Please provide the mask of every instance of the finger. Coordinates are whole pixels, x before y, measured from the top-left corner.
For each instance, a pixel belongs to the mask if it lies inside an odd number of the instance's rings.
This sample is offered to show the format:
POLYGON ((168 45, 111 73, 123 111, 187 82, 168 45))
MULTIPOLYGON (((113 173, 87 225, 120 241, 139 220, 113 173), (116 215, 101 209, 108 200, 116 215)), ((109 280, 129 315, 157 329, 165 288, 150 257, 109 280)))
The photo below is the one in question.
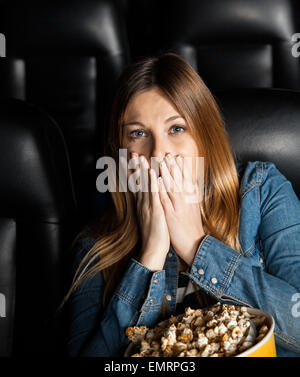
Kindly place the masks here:
POLYGON ((158 178, 160 174, 160 159, 156 157, 151 157, 151 159, 150 163, 151 167, 154 171, 156 176, 156 178, 158 178))
POLYGON ((131 157, 128 162, 128 185, 129 189, 133 194, 135 198, 136 202, 138 198, 138 192, 137 194, 138 189, 140 173, 139 165, 138 154, 134 153, 131 153, 130 156, 131 157))
POLYGON ((140 164, 141 168, 141 182, 142 202, 144 206, 145 204, 148 208, 150 204, 149 197, 149 174, 148 169, 149 171, 149 166, 147 161, 145 157, 143 155, 139 157, 141 162, 140 164))
POLYGON ((171 192, 174 186, 173 181, 173 179, 170 172, 168 168, 165 160, 163 160, 160 164, 160 168, 161 176, 163 180, 164 186, 166 189, 166 191, 171 192))
POLYGON ((170 172, 167 166, 164 161, 161 164, 161 176, 163 183, 163 188, 165 188, 166 194, 168 197, 171 203, 173 208, 175 208, 176 204, 176 200, 178 200, 178 198, 176 198, 174 194, 174 190, 179 191, 178 188, 175 187, 175 184, 170 172))
POLYGON ((183 159, 179 154, 177 157, 176 155, 175 162, 176 160, 176 164, 182 172, 183 168, 183 159))
POLYGON ((168 169, 169 169, 170 176, 173 178, 174 176, 174 162, 171 154, 168 154, 164 160, 166 164, 168 169))
MULTIPOLYGON (((134 172, 138 172, 140 167, 139 160, 139 155, 135 153, 132 153, 132 170, 133 168, 134 172)), ((136 181, 137 184, 141 183, 140 182, 140 178, 138 177, 136 181)))
POLYGON ((127 191, 127 179, 129 174, 127 160, 125 157, 121 156, 120 155, 119 174, 119 181, 122 193, 127 191))
POLYGON ((140 173, 141 175, 140 164, 139 155, 136 153, 132 153, 132 158, 134 171, 138 177, 135 182, 135 193, 134 193, 136 201, 136 205, 138 209, 140 209, 142 204, 143 196, 141 191, 138 186, 140 185, 140 173))
POLYGON ((193 168, 193 157, 185 157, 182 163, 183 171, 183 191, 189 194, 194 192, 195 190, 195 186, 193 183, 193 178, 192 174, 193 168))
POLYGON ((159 190, 157 178, 154 169, 150 168, 149 170, 150 180, 150 191, 149 195, 150 205, 151 206, 153 207, 155 204, 159 204, 160 203, 159 198, 159 190))
POLYGON ((183 175, 184 179, 190 179, 192 175, 191 173, 192 171, 193 161, 192 157, 190 157, 186 156, 182 161, 182 165, 183 175))
POLYGON ((171 209, 172 208, 173 210, 173 205, 167 192, 164 183, 162 176, 158 178, 158 183, 160 200, 165 211, 167 211, 171 209))
POLYGON ((183 192, 183 158, 180 156, 176 156, 178 157, 174 158, 175 163, 173 164, 175 165, 174 172, 174 181, 176 185, 176 190, 181 193, 183 192))
POLYGON ((181 192, 182 190, 183 176, 182 171, 180 167, 176 161, 175 157, 170 154, 168 154, 166 159, 167 161, 167 165, 168 167, 173 180, 173 190, 176 192, 181 192))

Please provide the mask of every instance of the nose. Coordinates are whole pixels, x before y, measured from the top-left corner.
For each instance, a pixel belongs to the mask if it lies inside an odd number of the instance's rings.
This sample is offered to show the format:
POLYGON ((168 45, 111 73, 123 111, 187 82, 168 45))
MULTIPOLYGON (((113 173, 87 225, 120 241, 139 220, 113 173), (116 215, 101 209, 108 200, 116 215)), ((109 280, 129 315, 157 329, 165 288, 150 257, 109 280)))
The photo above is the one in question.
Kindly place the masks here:
POLYGON ((155 170, 157 175, 160 175, 159 170, 159 163, 163 160, 165 156, 169 153, 174 154, 171 152, 173 152, 171 147, 166 140, 165 141, 162 135, 153 135, 152 142, 150 150, 149 149, 150 154, 147 159, 148 159, 149 165, 150 166, 155 170))
POLYGON ((165 156, 169 153, 173 154, 169 147, 167 142, 161 137, 156 137, 158 136, 154 137, 153 138, 152 148, 151 149, 149 158, 154 157, 156 161, 160 162, 161 161, 162 161, 165 156))

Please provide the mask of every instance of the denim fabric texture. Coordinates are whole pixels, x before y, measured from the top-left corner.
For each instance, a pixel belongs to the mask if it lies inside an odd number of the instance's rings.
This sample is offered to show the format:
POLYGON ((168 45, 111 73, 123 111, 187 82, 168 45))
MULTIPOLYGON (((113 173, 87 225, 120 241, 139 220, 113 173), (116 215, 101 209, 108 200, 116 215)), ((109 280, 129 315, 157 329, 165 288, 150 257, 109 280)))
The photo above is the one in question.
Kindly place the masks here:
MULTIPOLYGON (((300 356, 300 313, 295 315, 295 303, 292 296, 300 292, 300 203, 290 183, 279 171, 273 163, 256 161, 237 165, 240 180, 241 208, 239 237, 243 253, 239 253, 214 237, 207 235, 201 240, 192 265, 186 273, 195 284, 218 301, 258 308, 271 314, 274 318, 277 356, 300 356)), ((105 284, 101 271, 77 288, 70 298, 70 335, 68 345, 69 357, 80 356, 101 357, 122 356, 129 342, 125 334, 127 326, 145 325, 151 328, 159 321, 163 297, 167 295, 172 296, 168 303, 171 313, 176 314, 176 297, 178 273, 178 258, 171 245, 163 270, 153 272, 132 258, 129 266, 111 298, 107 307, 104 311, 101 301, 105 284)), ((83 257, 96 241, 93 237, 81 239, 75 246, 74 272, 83 257)))

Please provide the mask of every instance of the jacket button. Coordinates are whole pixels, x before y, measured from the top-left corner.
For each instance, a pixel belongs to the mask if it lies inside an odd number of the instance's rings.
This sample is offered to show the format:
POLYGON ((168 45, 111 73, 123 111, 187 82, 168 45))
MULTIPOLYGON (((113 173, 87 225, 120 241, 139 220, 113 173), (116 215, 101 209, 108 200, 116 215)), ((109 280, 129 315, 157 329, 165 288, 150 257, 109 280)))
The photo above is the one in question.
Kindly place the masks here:
POLYGON ((204 270, 202 268, 198 270, 199 275, 204 275, 204 270))
POLYGON ((263 263, 263 258, 259 258, 259 261, 262 265, 263 263))
POLYGON ((217 282, 217 280, 214 276, 211 280, 212 284, 216 284, 217 282))
POLYGON ((172 298, 171 295, 167 294, 169 295, 166 295, 166 298, 169 302, 172 298))
POLYGON ((154 299, 152 297, 149 301, 150 304, 153 304, 154 303, 154 299))
POLYGON ((154 278, 154 283, 157 284, 158 284, 159 280, 157 277, 155 280, 154 278))
POLYGON ((172 257, 172 253, 170 251, 168 254, 168 257, 172 257))

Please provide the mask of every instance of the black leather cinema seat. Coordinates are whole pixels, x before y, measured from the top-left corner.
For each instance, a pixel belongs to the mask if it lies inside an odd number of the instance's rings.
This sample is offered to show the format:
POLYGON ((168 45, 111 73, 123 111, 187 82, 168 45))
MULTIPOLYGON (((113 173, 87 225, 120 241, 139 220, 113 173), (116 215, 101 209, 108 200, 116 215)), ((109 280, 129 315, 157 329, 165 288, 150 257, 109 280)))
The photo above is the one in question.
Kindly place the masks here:
POLYGON ((294 10, 295 0, 248 0, 244 1, 236 0, 219 1, 215 0, 187 0, 182 8, 182 1, 176 0, 172 4, 171 23, 165 32, 167 45, 172 45, 196 67, 211 89, 236 88, 274 87, 279 88, 300 88, 300 75, 298 59, 294 58, 291 52, 292 46, 292 35, 298 32, 294 10), (174 15, 180 11, 181 22, 176 22, 174 15))
POLYGON ((5 34, 7 43, 7 58, 0 61, 0 97, 10 97, 22 99, 37 105, 51 115, 62 129, 68 147, 79 207, 83 216, 89 217, 96 208, 95 201, 98 197, 95 191, 96 171, 96 161, 103 153, 105 123, 104 119, 106 110, 115 88, 116 81, 124 67, 129 61, 129 51, 126 30, 120 0, 68 0, 59 2, 30 0, 5 0, 0 2, 0 31, 5 34), (94 194, 95 200, 90 200, 94 194))
POLYGON ((224 1, 216 0, 127 0, 126 14, 133 56, 139 56, 159 51, 171 50, 178 53, 188 60, 200 74, 210 89, 241 88, 272 88, 270 87, 296 89, 300 88, 300 60, 292 55, 293 35, 300 32, 299 0, 228 0, 224 1))
POLYGON ((229 136, 233 151, 238 159, 242 162, 259 160, 274 162, 278 168, 292 183, 296 193, 300 199, 300 91, 273 89, 264 89, 236 89, 217 91, 215 97, 221 109, 229 136))
POLYGON ((0 323, 0 356, 23 355, 48 355, 62 352, 63 343, 60 338, 62 334, 61 317, 56 315, 56 310, 65 291, 64 272, 64 258, 73 238, 75 227, 74 218, 76 208, 66 147, 61 132, 52 119, 35 107, 18 100, 1 100, 0 105, 0 149, 1 153, 0 166, 1 177, 0 182, 0 294, 1 298, 0 323))

